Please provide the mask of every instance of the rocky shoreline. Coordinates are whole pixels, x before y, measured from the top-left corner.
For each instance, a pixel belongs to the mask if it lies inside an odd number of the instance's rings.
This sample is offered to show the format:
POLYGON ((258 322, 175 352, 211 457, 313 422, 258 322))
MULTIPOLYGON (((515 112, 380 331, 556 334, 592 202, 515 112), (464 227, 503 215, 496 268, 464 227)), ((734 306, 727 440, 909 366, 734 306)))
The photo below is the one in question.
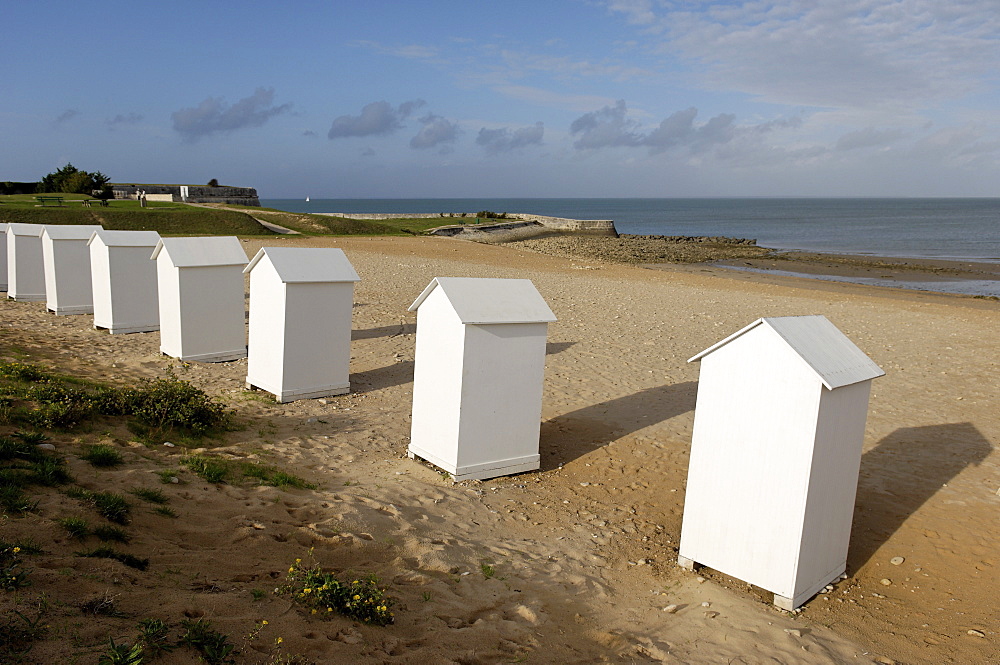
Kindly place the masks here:
POLYGON ((833 278, 861 283, 876 279, 880 286, 901 286, 969 295, 983 294, 993 300, 1000 278, 1000 264, 986 262, 812 253, 780 250, 758 246, 755 239, 687 236, 623 235, 616 237, 583 236, 570 234, 559 234, 525 239, 485 240, 490 242, 566 258, 642 265, 653 268, 682 264, 705 264, 760 274, 787 275, 825 279, 833 278), (960 288, 945 286, 948 282, 963 281, 966 285, 960 288))
POLYGON ((643 264, 664 263, 699 263, 727 259, 739 259, 760 258, 771 255, 774 250, 757 246, 755 239, 696 236, 622 235, 617 237, 599 236, 562 235, 516 240, 503 243, 510 246, 567 258, 595 259, 619 263, 643 264))

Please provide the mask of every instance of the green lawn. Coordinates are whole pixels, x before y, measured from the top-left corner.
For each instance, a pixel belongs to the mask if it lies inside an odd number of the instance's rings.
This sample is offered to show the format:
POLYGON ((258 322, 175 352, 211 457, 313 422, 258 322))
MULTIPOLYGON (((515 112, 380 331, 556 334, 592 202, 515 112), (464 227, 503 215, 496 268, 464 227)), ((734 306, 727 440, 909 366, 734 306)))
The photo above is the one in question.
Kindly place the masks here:
POLYGON ((273 235, 244 212, 191 206, 178 203, 150 202, 146 208, 140 207, 138 201, 122 200, 111 200, 108 207, 103 207, 95 200, 91 207, 84 207, 80 201, 91 197, 78 194, 53 194, 65 198, 63 207, 38 205, 34 195, 16 195, 0 196, 0 222, 51 224, 100 224, 108 230, 154 230, 164 235, 273 235))
POLYGON ((449 224, 474 223, 475 218, 434 218, 371 220, 357 220, 321 215, 291 213, 274 209, 233 205, 205 207, 165 202, 149 202, 145 209, 133 200, 111 200, 108 207, 102 207, 95 199, 91 207, 85 207, 80 201, 91 198, 81 194, 50 194, 65 198, 63 206, 41 206, 35 199, 35 195, 0 195, 0 222, 51 224, 100 224, 108 230, 154 230, 164 235, 274 235, 256 222, 253 217, 295 230, 307 235, 419 235, 430 229, 449 224))

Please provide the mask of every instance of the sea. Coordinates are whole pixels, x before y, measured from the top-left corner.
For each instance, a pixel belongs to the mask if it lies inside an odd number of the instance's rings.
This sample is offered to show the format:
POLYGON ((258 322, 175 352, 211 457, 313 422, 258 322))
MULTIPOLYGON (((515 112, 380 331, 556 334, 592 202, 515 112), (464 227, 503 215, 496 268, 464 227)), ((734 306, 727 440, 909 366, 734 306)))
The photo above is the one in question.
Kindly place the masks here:
MULTIPOLYGON (((926 258, 1000 263, 1000 198, 599 198, 405 199, 313 199, 309 201, 302 199, 261 199, 261 205, 291 212, 316 213, 475 213, 479 211, 514 212, 578 219, 612 219, 619 233, 659 235, 718 236, 756 239, 759 245, 775 249, 910 258, 926 258)), ((1000 295, 1000 283, 971 284, 966 282, 947 290, 985 295, 1000 295)), ((944 291, 936 281, 930 288, 916 282, 913 287, 944 291)))

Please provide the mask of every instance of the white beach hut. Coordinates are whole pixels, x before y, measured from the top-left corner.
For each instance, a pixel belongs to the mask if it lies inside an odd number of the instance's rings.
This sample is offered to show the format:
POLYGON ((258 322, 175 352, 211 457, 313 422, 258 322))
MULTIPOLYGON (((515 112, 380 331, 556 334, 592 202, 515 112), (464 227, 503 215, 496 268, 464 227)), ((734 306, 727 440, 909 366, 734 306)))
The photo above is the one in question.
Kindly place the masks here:
POLYGON ((157 331, 159 327, 156 264, 149 259, 161 236, 156 231, 121 231, 99 230, 94 233, 89 242, 94 303, 94 328, 107 328, 113 334, 157 331))
POLYGON ((160 331, 160 350, 164 354, 184 360, 217 362, 233 360, 247 356, 243 269, 247 262, 247 257, 238 238, 234 236, 214 237, 160 238, 150 257, 156 261, 160 331))
POLYGON ((93 312, 92 282, 88 241, 95 231, 103 229, 100 225, 45 225, 40 233, 44 268, 44 276, 47 308, 59 315, 86 314, 93 312))
POLYGON ((6 292, 8 279, 7 274, 7 223, 0 222, 0 291, 6 292))
POLYGON ((776 606, 792 611, 845 571, 871 381, 885 373, 824 316, 762 318, 690 359, 701 364, 678 563, 690 569, 697 562, 772 592, 776 606))
POLYGON ((42 245, 40 234, 45 225, 25 223, 8 223, 6 233, 8 298, 21 302, 46 301, 45 276, 43 264, 42 245))
POLYGON ((529 279, 448 278, 440 277, 433 279, 408 310, 417 312, 417 330, 411 435, 408 456, 420 457, 449 472, 456 481, 488 478, 539 469, 539 436, 546 344, 547 324, 557 319, 529 279))
POLYGON ((247 389, 258 388, 274 394, 279 402, 349 393, 349 371, 354 283, 361 279, 341 249, 333 248, 264 247, 258 252, 243 271, 250 275, 249 333, 247 389))

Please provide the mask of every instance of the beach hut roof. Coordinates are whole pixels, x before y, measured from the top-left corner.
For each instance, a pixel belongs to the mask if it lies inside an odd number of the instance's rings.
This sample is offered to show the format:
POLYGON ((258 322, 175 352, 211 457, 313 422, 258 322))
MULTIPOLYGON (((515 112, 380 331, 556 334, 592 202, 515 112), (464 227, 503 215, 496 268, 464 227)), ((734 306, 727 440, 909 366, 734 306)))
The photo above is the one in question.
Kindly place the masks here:
POLYGON ((771 317, 761 318, 691 358, 688 362, 699 360, 757 327, 764 325, 776 332, 808 365, 819 377, 825 386, 830 390, 879 377, 885 374, 875 363, 823 315, 807 316, 771 317))
POLYGON ((8 232, 14 235, 31 236, 38 237, 45 226, 41 224, 27 223, 8 223, 7 228, 8 232))
POLYGON ((443 290, 463 324, 527 323, 552 322, 558 320, 531 281, 525 279, 435 277, 408 309, 414 312, 438 286, 443 290))
POLYGON ((43 237, 47 235, 51 240, 89 240, 95 231, 104 229, 99 225, 83 225, 68 224, 64 225, 46 225, 39 231, 38 235, 43 237))
POLYGON ((94 238, 99 237, 104 245, 111 246, 155 247, 160 237, 157 231, 139 231, 105 230, 101 229, 94 232, 94 234, 88 242, 88 244, 93 244, 94 238))
POLYGON ((265 247, 259 250, 244 270, 244 274, 251 272, 261 259, 266 255, 283 283, 356 282, 362 281, 342 250, 338 248, 265 247))
POLYGON ((161 238, 156 244, 151 259, 155 260, 161 252, 165 252, 175 267, 192 267, 205 266, 246 265, 247 257, 238 238, 234 236, 218 237, 161 238))

